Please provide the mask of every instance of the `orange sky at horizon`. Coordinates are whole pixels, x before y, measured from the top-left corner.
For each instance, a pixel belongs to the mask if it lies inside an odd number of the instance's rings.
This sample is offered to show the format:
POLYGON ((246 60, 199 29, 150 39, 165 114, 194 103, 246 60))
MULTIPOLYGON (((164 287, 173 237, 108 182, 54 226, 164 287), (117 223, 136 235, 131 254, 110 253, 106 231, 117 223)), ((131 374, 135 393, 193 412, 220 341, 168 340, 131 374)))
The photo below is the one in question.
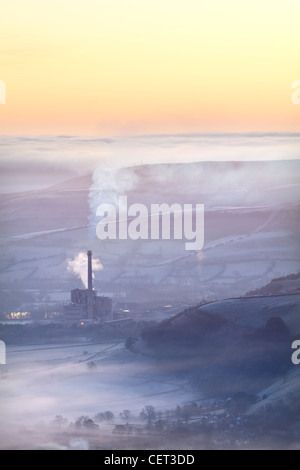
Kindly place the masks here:
POLYGON ((154 133, 224 132, 294 132, 300 130, 300 105, 292 104, 293 82, 300 79, 300 30, 299 26, 300 0, 255 0, 249 1, 227 0, 190 0, 112 1, 94 0, 53 0, 47 3, 36 0, 11 0, 1 7, 0 54, 0 79, 6 84, 6 105, 0 105, 0 135, 39 135, 43 134, 98 135, 128 135, 154 133))

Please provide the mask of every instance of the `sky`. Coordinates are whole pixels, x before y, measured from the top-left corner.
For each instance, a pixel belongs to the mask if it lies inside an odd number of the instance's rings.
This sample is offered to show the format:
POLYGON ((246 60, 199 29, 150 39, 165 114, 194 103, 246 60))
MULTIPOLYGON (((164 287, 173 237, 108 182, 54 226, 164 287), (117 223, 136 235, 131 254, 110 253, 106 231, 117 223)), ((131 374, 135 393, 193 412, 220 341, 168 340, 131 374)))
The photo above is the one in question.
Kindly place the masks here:
POLYGON ((300 105, 292 103, 293 83, 300 78, 300 0, 109 0, 50 0, 12 0, 1 3, 0 54, 0 79, 6 86, 6 104, 0 104, 0 135, 23 135, 28 136, 49 135, 116 136, 158 134, 232 132, 297 132, 300 128, 300 105))

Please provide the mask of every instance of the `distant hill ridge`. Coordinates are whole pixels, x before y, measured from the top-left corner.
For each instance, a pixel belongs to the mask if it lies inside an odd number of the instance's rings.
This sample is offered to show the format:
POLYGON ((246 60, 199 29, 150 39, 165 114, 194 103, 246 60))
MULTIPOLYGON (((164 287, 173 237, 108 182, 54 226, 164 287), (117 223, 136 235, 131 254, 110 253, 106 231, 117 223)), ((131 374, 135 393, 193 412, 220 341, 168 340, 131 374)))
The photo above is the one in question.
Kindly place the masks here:
POLYGON ((279 294, 288 293, 300 293, 300 272, 288 275, 277 278, 272 279, 271 282, 261 288, 250 291, 245 294, 246 296, 265 295, 279 294))

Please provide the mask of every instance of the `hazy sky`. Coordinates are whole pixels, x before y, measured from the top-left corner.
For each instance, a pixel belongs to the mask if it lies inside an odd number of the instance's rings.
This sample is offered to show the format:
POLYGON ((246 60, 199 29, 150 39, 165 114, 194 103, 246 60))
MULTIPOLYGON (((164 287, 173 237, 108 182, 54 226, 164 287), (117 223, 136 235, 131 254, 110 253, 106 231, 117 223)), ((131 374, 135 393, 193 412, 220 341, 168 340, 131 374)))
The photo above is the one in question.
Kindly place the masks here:
POLYGON ((6 105, 0 105, 0 135, 21 135, 62 134, 98 136, 158 133, 213 132, 292 132, 300 129, 300 105, 291 104, 292 83, 300 78, 300 0, 93 0, 9 0, 1 3, 0 56, 0 79, 6 83, 6 105))

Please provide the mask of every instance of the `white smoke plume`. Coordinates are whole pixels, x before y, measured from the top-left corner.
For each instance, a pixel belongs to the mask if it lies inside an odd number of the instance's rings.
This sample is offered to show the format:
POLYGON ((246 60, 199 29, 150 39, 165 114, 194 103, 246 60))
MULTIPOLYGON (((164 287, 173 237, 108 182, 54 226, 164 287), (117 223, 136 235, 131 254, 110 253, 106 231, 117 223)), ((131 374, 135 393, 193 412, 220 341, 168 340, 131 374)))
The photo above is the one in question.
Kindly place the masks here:
POLYGON ((136 202, 146 204, 166 202, 170 204, 178 201, 178 195, 183 203, 204 203, 206 210, 222 207, 249 207, 264 204, 272 205, 282 203, 283 191, 276 192, 276 186, 291 188, 284 193, 285 202, 298 201, 299 197, 297 174, 298 163, 295 151, 299 146, 299 136, 294 138, 283 134, 227 134, 151 136, 116 139, 106 146, 93 170, 93 181, 89 189, 89 216, 90 236, 94 237, 99 219, 96 215, 98 206, 105 203, 113 204, 118 212, 119 196, 128 196, 129 205, 136 202), (268 161, 268 171, 264 170, 268 161), (262 170, 258 169, 261 164, 262 170))
MULTIPOLYGON (((88 287, 87 283, 88 275, 88 261, 87 254, 83 252, 79 252, 73 260, 67 258, 67 270, 72 273, 76 275, 82 282, 86 289, 88 287)), ((94 271, 99 271, 103 269, 103 266, 98 258, 93 258, 92 260, 93 276, 94 279, 94 271)))

